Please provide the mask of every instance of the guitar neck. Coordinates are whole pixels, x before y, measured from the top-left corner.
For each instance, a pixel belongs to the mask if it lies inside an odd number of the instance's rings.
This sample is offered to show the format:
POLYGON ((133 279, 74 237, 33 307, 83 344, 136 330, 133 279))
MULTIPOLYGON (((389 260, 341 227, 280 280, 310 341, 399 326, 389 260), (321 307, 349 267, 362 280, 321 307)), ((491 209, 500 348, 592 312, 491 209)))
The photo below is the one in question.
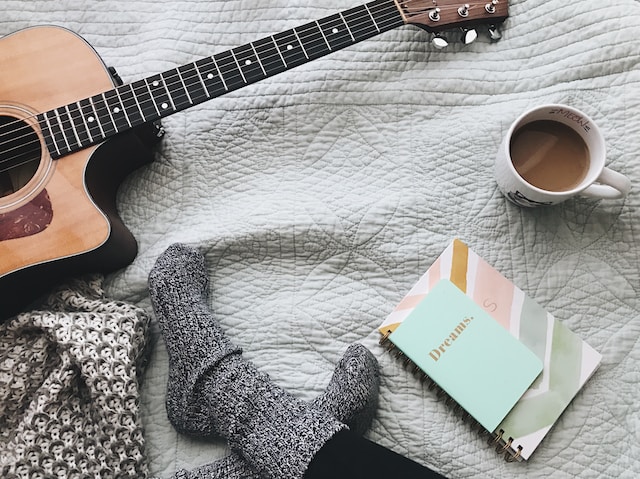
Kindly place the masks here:
POLYGON ((405 24, 405 19, 398 8, 395 0, 376 0, 324 18, 188 64, 40 114, 37 118, 51 157, 55 159, 103 141, 112 136, 145 123, 149 123, 298 66, 405 24))

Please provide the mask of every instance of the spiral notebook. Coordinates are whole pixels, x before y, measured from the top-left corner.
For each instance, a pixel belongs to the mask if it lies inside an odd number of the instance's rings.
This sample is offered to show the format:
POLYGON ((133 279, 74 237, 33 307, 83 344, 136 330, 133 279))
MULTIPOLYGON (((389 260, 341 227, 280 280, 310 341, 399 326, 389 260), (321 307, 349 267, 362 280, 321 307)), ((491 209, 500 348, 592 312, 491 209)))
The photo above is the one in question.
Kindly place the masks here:
POLYGON ((507 460, 528 460, 566 408, 599 366, 602 356, 578 336, 480 257, 463 242, 456 238, 444 251, 378 328, 383 337, 382 342, 400 326, 435 286, 443 279, 448 279, 485 311, 499 324, 532 351, 544 363, 542 372, 492 433, 491 441, 507 460))
POLYGON ((409 315, 387 338, 405 357, 418 367, 462 408, 488 431, 494 431, 542 370, 542 362, 535 354, 495 321, 480 307, 449 280, 443 279, 432 290, 413 310, 409 315), (506 357, 511 364, 517 364, 517 374, 510 375, 507 382, 497 367, 505 362, 506 357))

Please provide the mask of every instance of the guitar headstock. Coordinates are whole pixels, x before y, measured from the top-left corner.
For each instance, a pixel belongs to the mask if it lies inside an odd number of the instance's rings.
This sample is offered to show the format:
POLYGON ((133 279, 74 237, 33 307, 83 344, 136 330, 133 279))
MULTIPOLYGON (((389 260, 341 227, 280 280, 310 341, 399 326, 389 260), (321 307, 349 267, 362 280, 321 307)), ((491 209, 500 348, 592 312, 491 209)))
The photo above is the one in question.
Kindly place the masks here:
POLYGON ((466 3, 462 0, 395 0, 397 6, 401 13, 406 24, 415 25, 435 34, 433 43, 437 47, 443 47, 447 45, 446 39, 441 35, 442 31, 460 29, 462 33, 462 41, 466 44, 471 43, 478 36, 474 27, 484 24, 488 26, 488 30, 491 40, 499 40, 501 36, 497 26, 508 17, 508 0, 488 0, 466 3))

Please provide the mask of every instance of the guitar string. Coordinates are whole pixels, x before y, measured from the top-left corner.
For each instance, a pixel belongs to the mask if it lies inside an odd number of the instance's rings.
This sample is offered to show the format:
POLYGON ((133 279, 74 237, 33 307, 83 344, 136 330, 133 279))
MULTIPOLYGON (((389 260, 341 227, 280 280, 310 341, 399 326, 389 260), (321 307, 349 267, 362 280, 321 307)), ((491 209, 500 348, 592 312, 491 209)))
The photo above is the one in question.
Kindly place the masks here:
MULTIPOLYGON (((180 85, 184 84, 187 95, 189 89, 198 86, 199 91, 202 87, 198 68, 196 64, 199 61, 211 59, 215 61, 215 57, 220 55, 227 54, 240 48, 252 46, 259 41, 268 39, 271 37, 266 37, 250 43, 198 60, 184 66, 194 65, 195 70, 195 74, 182 78, 176 73, 180 67, 157 74, 139 81, 144 81, 157 76, 159 77, 164 74, 172 74, 179 79, 173 82, 167 82, 161 77, 165 86, 170 90, 176 86, 183 90, 180 85), (194 81, 188 83, 186 79, 194 81)), ((276 50, 275 53, 267 55, 263 57, 253 55, 264 68, 266 70, 276 65, 280 68, 284 65, 281 56, 286 51, 282 50, 276 50), (275 62, 271 61, 275 58, 275 62)), ((399 13, 398 9, 395 4, 391 4, 391 7, 385 7, 376 13, 376 19, 381 25, 394 19, 399 13), (393 18, 388 15, 394 14, 393 18)), ((21 155, 8 158, 0 161, 0 165, 14 161, 21 156, 38 153, 40 151, 41 143, 39 139, 36 141, 32 141, 24 145, 20 145, 6 151, 37 145, 33 150, 21 152, 21 155)), ((133 102, 128 106, 125 101, 117 100, 117 106, 121 106, 125 111, 126 116, 126 109, 137 109, 137 103, 140 107, 152 105, 155 110, 158 104, 152 95, 148 95, 151 97, 146 102, 138 103, 137 98, 133 97, 133 102)), ((298 62, 304 56, 305 44, 307 50, 311 50, 315 47, 320 46, 324 49, 326 48, 326 42, 324 37, 314 42, 306 43, 299 41, 295 41, 299 44, 296 48, 300 51, 296 52, 299 57, 298 62)), ((227 67, 232 67, 234 72, 241 71, 241 67, 236 58, 232 55, 231 60, 227 62, 219 62, 216 67, 218 80, 222 80, 224 77, 221 70, 227 67)), ((30 136, 35 134, 31 128, 25 125, 25 120, 31 119, 35 119, 35 116, 28 117, 14 121, 13 124, 20 124, 29 131, 20 137, 13 137, 7 141, 0 141, 0 148, 5 144, 30 136)), ((364 25, 371 25, 373 36, 375 36, 373 29, 377 32, 377 27, 366 14, 361 16, 367 20, 359 23, 355 22, 345 24, 353 29, 364 25)), ((306 26, 310 26, 314 27, 314 31, 317 31, 315 21, 280 33, 282 34, 301 33, 300 29, 306 26)), ((77 131, 76 127, 72 123, 71 128, 61 129, 61 133, 67 138, 74 138, 77 131)), ((105 100, 104 116, 108 122, 115 125, 115 122, 110 119, 112 111, 107 102, 105 100)), ((0 173, 20 166, 35 160, 35 157, 13 165, 0 170, 0 173)), ((117 87, 112 90, 104 92, 105 94, 117 91, 124 88, 130 88, 134 91, 132 84, 137 82, 128 84, 117 87)), ((71 121, 78 120, 79 124, 84 117, 81 111, 79 115, 75 116, 72 114, 66 115, 71 121)), ((341 49, 354 44, 352 40, 343 43, 335 45, 335 49, 341 49)), ((339 18, 333 18, 341 14, 337 14, 318 20, 318 22, 325 20, 331 19, 331 22, 339 18)), ((408 0, 402 4, 404 6, 416 0, 408 0)), ((10 137, 11 133, 0 134, 0 139, 5 135, 10 137)), ((169 112, 165 116, 177 111, 177 109, 174 109, 169 112)), ((320 30, 322 34, 329 33, 329 30, 326 31, 320 30)), ((245 80, 244 86, 252 83, 245 80)), ((267 78, 273 75, 268 75, 259 79, 267 78)), ((85 147, 79 146, 77 151, 85 147)), ((168 99, 174 100, 169 94, 168 99)), ((208 93, 208 88, 202 91, 208 93)), ((453 6, 448 8, 451 9, 458 7, 453 6)), ((10 122, 4 126, 11 126, 10 122)), ((445 6, 440 9, 448 9, 445 6)), ((207 95, 207 99, 212 98, 207 95)), ((273 37, 280 35, 274 34, 273 37)), ((105 138, 111 135, 105 135, 105 138)), ((295 59, 293 63, 297 63, 295 59)), ((95 96, 102 96, 100 94, 95 96)), ((195 105, 197 103, 191 102, 195 105)), ((288 67, 284 71, 289 69, 288 67)))
MULTIPOLYGON (((231 49, 211 56, 203 58, 203 60, 217 56, 237 50, 240 48, 251 46, 261 40, 266 40, 271 37, 266 37, 231 49)), ((390 12, 395 14, 399 14, 398 9, 395 3, 391 3, 391 6, 385 8, 380 11, 384 12, 384 9, 388 9, 387 10, 386 14, 390 12)), ((279 33, 282 34, 297 31, 301 28, 316 23, 311 21, 309 24, 302 25, 286 31, 279 33)), ((223 67, 232 66, 233 70, 237 70, 235 61, 233 59, 227 63, 218 63, 223 67)), ((399 2, 404 6, 417 1, 421 2, 424 0, 406 0, 399 2)), ((440 7, 441 10, 452 10, 460 7, 450 5, 440 7)), ((278 52, 275 54, 270 56, 264 57, 267 59, 272 58, 276 58, 276 59, 280 57, 280 53, 278 52)), ((129 84, 117 87, 112 90, 106 91, 102 93, 108 93, 112 91, 118 90, 120 88, 128 86, 129 84)), ((338 16, 341 14, 337 12, 337 14, 318 20, 318 22, 334 17, 338 16)), ((481 2, 477 3, 469 4, 471 8, 480 5, 485 5, 481 2)), ((360 26, 364 23, 353 23, 352 25, 360 26)), ((348 46, 354 44, 353 42, 348 42, 344 45, 348 46)), ((369 24, 376 26, 367 19, 365 23, 369 24)), ((25 117, 25 119, 32 119, 36 117, 34 115, 30 117, 25 117)), ((169 73, 178 69, 176 68, 163 73, 169 73)), ((156 74, 146 78, 148 79, 155 76, 159 76, 161 74, 156 74)), ((368 14, 364 14, 361 18, 366 18, 368 14)), ((320 45, 324 43, 323 40, 319 40, 320 45)), ((71 103, 65 106, 73 105, 75 103, 71 103)), ((21 121, 19 119, 14 123, 18 123, 21 121)), ((271 36, 275 36, 280 35, 277 33, 271 36)), ((191 63, 184 66, 197 63, 193 62, 191 63)), ((173 85, 179 84, 179 82, 175 82, 173 85)), ((368 6, 373 2, 365 4, 368 6)), ((345 46, 340 46, 339 49, 344 47, 345 46)), ((75 117, 71 116, 69 117, 72 119, 75 117)), ((194 84, 199 82, 198 79, 194 84)), ((424 9, 420 10, 424 13, 424 9)), ((57 108, 64 108, 64 106, 60 106, 62 107, 57 108)), ((430 8, 426 10, 433 10, 430 8)), ((263 58, 260 56, 259 60, 263 58)), ((94 96, 101 96, 99 94, 94 96)), ((344 14, 346 12, 340 12, 344 14)), ((415 12, 413 15, 417 15, 415 12)), ((172 85, 170 82, 168 85, 172 85)), ((74 118, 80 118, 79 116, 74 118)), ((364 5, 361 7, 364 8, 364 5)))
MULTIPOLYGON (((381 11, 386 14, 390 12, 396 14, 398 13, 398 9, 394 2, 389 5, 390 6, 385 6, 381 11), (384 8, 388 11, 384 12, 384 8)), ((251 45, 261 40, 256 40, 256 41, 249 43, 245 45, 239 46, 227 51, 212 55, 211 57, 205 57, 204 59, 215 57, 215 56, 230 52, 232 50, 236 51, 234 50, 251 45)), ((424 1, 422 0, 405 0, 400 2, 402 6, 406 6, 416 1, 424 1)), ((234 60, 227 63, 219 63, 222 67, 226 67, 230 65, 235 69, 235 64, 234 60)), ((288 33, 301 28, 308 25, 314 24, 316 22, 311 22, 308 24, 300 26, 295 28, 281 33, 288 33)), ((457 6, 452 6, 447 5, 439 8, 446 10, 452 10, 458 8, 457 6)), ((340 13, 318 20, 318 22, 328 19, 333 17, 337 17, 340 13)), ((271 55, 272 58, 279 58, 279 53, 275 53, 277 54, 271 55)), ((474 6, 481 5, 481 3, 475 3, 469 6, 473 8, 474 6)), ((108 93, 116 90, 121 87, 119 87, 112 90, 103 93, 108 93)), ((361 26, 362 24, 354 23, 350 25, 361 26)), ((370 5, 375 2, 366 3, 366 7, 370 5)), ((172 71, 177 70, 177 68, 169 71, 162 73, 168 73, 172 71)), ((366 19, 367 13, 361 16, 366 19)), ((348 42, 346 45, 348 46, 354 42, 348 42)), ((271 37, 265 37, 263 40, 269 39, 271 37)), ((321 44, 324 42, 320 39, 319 43, 321 44)), ((366 23, 369 24, 369 20, 367 18, 366 23)), ((159 75, 160 74, 151 75, 151 77, 159 75)), ((424 9, 424 8, 420 10, 424 13, 424 9)), ((275 34, 271 36, 276 36, 280 34, 275 34)), ((338 48, 344 48, 342 45, 338 48)), ((70 116, 71 119, 74 119, 74 117, 70 116)), ((365 8, 364 4, 361 8, 365 8)), ((267 56, 266 59, 269 59, 269 56, 267 56)), ((174 85, 179 83, 177 81, 174 85)), ((430 8, 426 10, 432 10, 430 8)), ((382 20, 388 20, 388 18, 382 20)), ((357 6, 353 9, 358 8, 357 6)), ((342 14, 346 12, 341 12, 342 14)), ((196 83, 199 81, 197 79, 196 83)), ((124 87, 128 85, 123 85, 124 87)), ((63 106, 58 108, 63 108, 63 106)), ((80 117, 75 117, 76 119, 80 117)), ((190 64, 184 65, 186 66, 190 64)), ((68 105, 72 105, 72 103, 68 105)), ((18 120, 16 123, 20 121, 18 120)), ((416 13, 413 14, 416 15, 416 13)), ((99 95, 94 96, 100 96, 99 95)), ((195 63, 197 62, 192 62, 195 63)), ((35 117, 30 117, 33 118, 35 117)))
MULTIPOLYGON (((233 67, 233 72, 239 71, 238 66, 234 60, 226 62, 218 61, 214 58, 217 56, 223 55, 230 52, 231 50, 227 51, 218 53, 220 54, 215 54, 209 57, 206 57, 185 66, 194 65, 199 61, 213 59, 215 63, 217 73, 216 77, 220 82, 224 77, 222 70, 229 67, 233 67)), ((266 68, 264 69, 269 69, 275 65, 279 67, 284 66, 282 61, 281 54, 285 52, 282 50, 276 50, 275 53, 258 58, 259 62, 266 68), (275 59, 275 62, 271 61, 275 59)), ((151 95, 149 95, 149 99, 144 102, 140 103, 141 108, 152 106, 152 110, 156 109, 157 103, 155 98, 151 95)), ((24 138, 30 136, 34 134, 30 127, 25 129, 28 130, 22 137, 18 137, 14 136, 8 141, 0 142, 0 147, 4 146, 4 144, 24 138)), ((36 118, 36 115, 30 117, 26 117, 22 119, 18 119, 12 123, 8 123, 4 126, 14 126, 19 124, 24 127, 24 120, 32 120, 36 118)), ((198 75, 196 71, 196 75, 189 78, 190 80, 194 80, 186 85, 187 89, 194 86, 201 85, 201 83, 198 75)), ((139 98, 134 97, 132 103, 131 101, 129 105, 125 102, 118 102, 125 110, 133 108, 134 110, 137 106, 136 101, 139 98)), ((162 77, 163 81, 162 85, 166 85, 170 90, 174 87, 180 85, 180 80, 173 82, 169 82, 165 81, 162 77)), ((160 74, 156 74, 149 77, 139 81, 141 82, 160 75, 173 73, 175 77, 176 68, 160 74)), ((354 43, 352 41, 348 41, 343 44, 337 44, 333 47, 336 49, 341 49, 354 43)), ((133 83, 137 83, 137 82, 130 83, 132 84, 123 85, 112 90, 103 93, 109 93, 124 88, 132 88, 133 83)), ((105 101, 105 107, 101 111, 106 120, 109 120, 109 109, 105 108, 108 106, 105 101)), ((82 112, 79 113, 81 114, 76 116, 72 115, 66 115, 71 121, 75 120, 79 120, 83 118, 82 112)), ((73 126, 61 131, 65 136, 68 136, 70 131, 71 132, 75 131, 73 126)), ((388 15, 389 11, 397 14, 397 9, 394 5, 394 9, 387 9, 387 11, 381 10, 381 12, 384 12, 384 15, 388 15)), ((354 28, 365 24, 365 22, 360 23, 351 23, 351 26, 354 28)), ((315 45, 325 45, 324 38, 318 41, 315 45)), ((314 44, 312 43, 307 43, 307 49, 314 49, 314 44)), ((389 20, 388 16, 387 18, 378 18, 378 21, 385 22, 389 20)), ((298 53, 298 58, 294 59, 295 64, 303 57, 298 53)), ((40 140, 31 142, 31 144, 36 144, 40 147, 40 140)), ((22 148, 27 145, 22 144, 12 149, 17 149, 22 148)), ((287 34, 291 33, 295 29, 293 29, 280 33, 287 34)), ((251 45, 250 43, 246 45, 240 46, 233 49, 234 50, 251 45)), ((12 132, 4 134, 5 135, 0 134, 0 138, 3 136, 11 136, 12 132)), ((302 50, 303 46, 297 46, 298 50, 302 50)), ((145 89, 146 84, 142 85, 138 85, 145 89)), ((6 162, 10 161, 16 157, 3 161, 6 162)), ((37 149, 31 151, 34 153, 38 151, 37 149)), ((366 24, 368 25, 371 22, 367 20, 366 24)), ((94 96, 100 97, 102 95, 100 94, 94 96)), ((280 34, 274 34, 273 37, 277 36, 280 34)), ((265 37, 265 39, 270 39, 270 37, 265 37)), ((253 44, 261 40, 256 40, 253 44)), ((302 26, 295 28, 300 29, 302 26)), ((323 31, 322 34, 328 33, 323 31)), ((63 106, 58 108, 65 108, 63 106)), ((10 149, 6 151, 12 151, 10 149)), ((26 154, 31 152, 25 152, 26 154)), ((323 20, 322 18, 319 22, 323 20)), ((197 69, 197 65, 195 68, 197 69)))
MULTIPOLYGON (((185 92, 188 96, 188 88, 201 83, 197 68, 196 62, 193 62, 194 68, 196 70, 196 74, 191 77, 194 81, 188 85, 185 78, 180 79, 178 75, 178 81, 174 82, 166 82, 164 77, 160 77, 163 81, 163 86, 166 85, 168 90, 169 87, 180 86, 181 83, 183 83, 185 87, 185 92)), ((232 66, 234 71, 238 70, 239 71, 242 69, 234 56, 234 59, 227 63, 220 63, 217 65, 222 65, 222 67, 218 68, 218 77, 222 80, 224 76, 220 70, 224 67, 232 66)), ((265 62, 272 58, 281 59, 277 61, 278 65, 282 65, 282 60, 280 57, 283 51, 277 51, 276 54, 264 57, 264 58, 256 56, 256 59, 264 66, 270 66, 265 62)), ((75 137, 77 130, 76 126, 71 123, 71 128, 61 129, 60 131, 66 139, 71 138, 68 132, 72 132, 75 137)), ((40 149, 41 143, 39 139, 30 143, 37 146, 35 149, 28 152, 24 152, 22 156, 25 154, 36 153, 41 151, 40 149)), ((17 168, 23 164, 28 163, 35 160, 35 158, 32 158, 20 163, 16 164, 15 163, 9 167, 2 170, 0 172, 5 171, 12 168, 17 168)), ((102 110, 106 110, 106 114, 103 115, 108 121, 111 117, 112 112, 106 108, 110 106, 105 102, 104 103, 105 108, 102 110)), ((71 114, 65 116, 72 122, 79 119, 83 118, 82 112, 80 112, 80 115, 75 117, 71 114)), ((118 104, 124 108, 135 108, 135 104, 128 105, 127 107, 126 102, 118 100, 118 104)), ((393 8, 389 8, 387 12, 384 12, 384 9, 380 11, 386 14, 390 11, 397 15, 398 13, 397 7, 393 4, 393 8)), ((221 52, 219 55, 231 52, 232 50, 236 50, 240 48, 247 47, 261 40, 258 40, 255 42, 238 47, 226 52, 221 52)), ((155 98, 150 94, 150 99, 147 101, 151 104, 157 109, 157 103, 155 98)), ((349 41, 341 45, 342 44, 335 45, 340 49, 351 45, 355 42, 349 41)), ((165 73, 176 75, 178 69, 174 69, 168 71, 161 74, 156 74, 159 76, 165 73)), ((110 93, 116 91, 120 88, 125 88, 131 85, 123 85, 105 93, 110 93)), ((18 157, 13 157, 6 160, 1 161, 0 164, 9 162, 14 161, 18 157)), ((73 150, 79 150, 89 145, 82 146, 82 145, 79 141, 78 147, 74 147, 73 150)), ((114 134, 118 133, 118 128, 115 124, 115 120, 110 122, 114 125, 115 132, 114 134)), ((351 27, 357 27, 362 25, 362 23, 351 23, 351 27)), ((35 133, 29 129, 28 133, 22 136, 31 136, 35 133)), ((296 33, 297 31, 296 29, 292 29, 283 33, 287 34, 291 32, 296 33)), ((112 135, 99 135, 103 137, 98 143, 101 141, 112 135)), ((304 50, 304 45, 301 41, 299 47, 300 50, 304 50)), ((380 16, 378 19, 381 23, 388 20, 388 18, 383 20, 380 16)), ((168 112, 165 116, 179 110, 174 108, 173 111, 168 112)), ((307 49, 313 48, 313 43, 307 45, 307 49)), ((211 58, 215 59, 216 54, 211 57, 206 57, 204 60, 211 58)), ((310 24, 306 24, 296 28, 300 29, 310 24)), ((323 41, 319 40, 317 44, 323 45, 323 41)), ((125 110, 125 120, 129 120, 125 110)), ((168 97, 169 100, 173 101, 173 99, 169 94, 168 97)), ((251 83, 245 80, 245 85, 241 86, 249 85, 247 84, 251 83)), ((405 5, 413 0, 409 0, 403 4, 405 5)), ((331 17, 326 17, 326 19, 331 18, 333 22, 333 16, 331 17)), ((370 25, 369 20, 366 21, 367 25, 370 25)), ((15 141, 17 137, 13 137, 12 140, 15 141)), ((377 26, 374 24, 370 24, 373 25, 377 30, 377 26)), ((25 145, 20 145, 18 148, 25 146, 25 145)), ((134 96, 134 102, 137 100, 134 96)), ((164 115, 160 114, 160 118, 164 115)), ((268 74, 265 78, 270 76, 268 74)), ((201 84, 197 87, 200 88, 201 84)), ((454 6, 449 8, 455 8, 454 6)), ((150 78, 152 78, 156 75, 154 75, 150 78)), ((131 86, 132 90, 133 92, 133 87, 131 86)), ((18 120, 19 123, 22 120, 18 120)), ((325 20, 322 19, 318 21, 325 20)), ((197 103, 191 102, 193 104, 197 103)), ((2 144, 0 142, 0 147, 2 144)), ((190 64, 185 65, 189 66, 190 64)), ((203 92, 205 91, 203 88, 203 92)), ((206 91, 208 92, 208 88, 206 91)))
MULTIPOLYGON (((261 62, 263 65, 268 63, 269 59, 275 58, 278 65, 282 63, 280 56, 283 51, 279 50, 275 54, 264 57, 257 57, 259 62, 261 62)), ((223 68, 231 66, 234 70, 238 70, 236 62, 233 58, 232 60, 226 63, 222 62, 216 62, 219 67, 217 70, 221 70, 223 68)), ((204 60, 225 54, 237 49, 249 46, 261 40, 257 40, 251 43, 237 47, 227 51, 212 55, 212 56, 201 59, 204 60)), ((394 3, 389 7, 385 7, 381 10, 385 15, 390 12, 397 15, 399 13, 397 8, 394 3), (388 10, 385 13, 384 9, 388 10)), ((360 23, 352 23, 351 26, 359 27, 364 24, 371 25, 375 28, 375 24, 371 23, 367 18, 366 22, 360 23)), ((102 93, 109 93, 127 87, 135 82, 125 85, 120 86, 112 90, 104 92, 102 93)), ((311 22, 310 24, 300 26, 290 30, 281 33, 285 34, 301 28, 305 26, 313 24, 315 22, 311 22)), ((342 45, 338 45, 338 49, 342 49, 346 46, 351 46, 354 42, 350 41, 342 45)), ((168 87, 178 85, 180 85, 180 79, 176 82, 170 83, 164 82, 168 87)), ((66 115, 72 120, 76 120, 82 118, 82 114, 78 115, 80 116, 66 115)), ((196 75, 195 81, 187 86, 191 86, 199 84, 200 82, 199 78, 196 75)), ((406 6, 406 5, 415 1, 420 1, 418 0, 407 0, 402 4, 406 6)), ((60 130, 66 135, 69 131, 73 131, 73 127, 66 130, 60 130)), ((128 107, 122 102, 117 102, 126 108, 131 108, 135 105, 129 105, 128 107)), ((155 100, 152 98, 146 102, 155 105, 155 100)), ((325 44, 324 39, 320 40, 319 39, 317 44, 323 45, 325 44)), ((377 18, 382 22, 389 21, 389 18, 381 18, 383 19, 377 18)), ((177 71, 177 68, 161 73, 169 73, 177 71)), ((453 9, 458 7, 453 6, 449 7, 445 6, 444 9, 453 9)), ((151 75, 147 80, 155 76, 159 76, 162 74, 151 75)), ((35 115, 31 117, 26 117, 23 119, 31 119, 35 118, 35 115)), ((223 78, 225 77, 219 73, 217 77, 223 78)), ((332 16, 320 20, 317 22, 334 17, 332 16)), ((195 64, 198 60, 189 64, 184 66, 195 64)), ((21 119, 19 119, 13 123, 20 123, 21 119)), ((366 18, 368 15, 363 15, 362 17, 366 18)), ((268 39, 271 37, 266 37, 262 40, 268 39)), ((275 34, 272 36, 276 36, 279 34, 275 34)), ((311 44, 311 48, 313 48, 313 44, 311 44)), ((66 106, 73 105, 72 103, 66 106)), ((94 96, 101 96, 99 94, 94 96)), ((62 106, 58 108, 65 108, 62 106)), ((2 144, 0 141, 0 147, 2 144)), ((336 16, 340 14, 336 14, 336 16)), ((108 114, 108 110, 106 113, 108 114)))

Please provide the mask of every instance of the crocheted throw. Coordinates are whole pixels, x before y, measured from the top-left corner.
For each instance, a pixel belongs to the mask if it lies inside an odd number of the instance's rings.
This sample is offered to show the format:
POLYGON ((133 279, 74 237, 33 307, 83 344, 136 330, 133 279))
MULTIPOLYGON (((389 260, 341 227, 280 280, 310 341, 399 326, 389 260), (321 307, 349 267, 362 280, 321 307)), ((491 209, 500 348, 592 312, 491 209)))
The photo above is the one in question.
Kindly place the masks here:
POLYGON ((145 311, 132 305, 105 298, 100 275, 76 281, 60 288, 47 297, 40 310, 21 314, 0 325, 0 476, 4 478, 78 477, 123 478, 145 478, 148 474, 139 406, 139 377, 142 370, 149 318, 145 311))

